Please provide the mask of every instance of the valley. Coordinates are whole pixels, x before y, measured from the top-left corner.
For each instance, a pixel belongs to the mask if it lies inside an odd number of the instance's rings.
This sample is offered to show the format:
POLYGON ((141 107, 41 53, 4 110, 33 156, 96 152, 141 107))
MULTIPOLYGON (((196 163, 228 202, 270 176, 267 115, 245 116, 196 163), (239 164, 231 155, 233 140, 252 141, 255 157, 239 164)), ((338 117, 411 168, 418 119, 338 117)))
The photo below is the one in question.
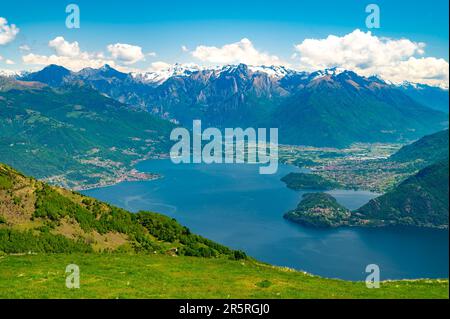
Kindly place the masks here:
POLYGON ((279 150, 280 162, 306 168, 312 173, 329 180, 336 182, 346 189, 365 190, 381 193, 387 190, 400 181, 414 172, 415 169, 406 164, 386 162, 386 159, 400 149, 403 144, 384 144, 380 143, 372 144, 358 144, 354 144, 347 148, 340 149, 336 148, 324 148, 300 146, 293 146, 281 145, 279 150))

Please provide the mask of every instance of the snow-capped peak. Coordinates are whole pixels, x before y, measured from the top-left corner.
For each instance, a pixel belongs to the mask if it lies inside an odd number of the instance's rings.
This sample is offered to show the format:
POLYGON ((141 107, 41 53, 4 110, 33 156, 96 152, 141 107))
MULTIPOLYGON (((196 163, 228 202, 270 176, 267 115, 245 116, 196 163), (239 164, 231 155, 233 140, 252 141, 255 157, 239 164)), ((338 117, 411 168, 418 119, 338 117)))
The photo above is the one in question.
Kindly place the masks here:
POLYGON ((335 76, 347 71, 347 70, 343 68, 333 67, 334 68, 323 69, 325 70, 320 70, 316 71, 311 74, 313 79, 321 78, 327 76, 335 76))
POLYGON ((4 77, 15 78, 21 77, 25 72, 20 71, 6 70, 0 70, 0 76, 4 77))
POLYGON ((406 81, 400 82, 397 86, 405 88, 422 89, 424 88, 424 85, 417 83, 406 81))
POLYGON ((292 70, 280 65, 271 66, 267 66, 261 65, 263 66, 249 66, 250 71, 264 73, 271 77, 278 79, 280 79, 286 76, 286 75, 296 73, 296 71, 292 70))
POLYGON ((385 79, 380 76, 376 74, 373 74, 369 76, 368 79, 374 81, 384 84, 390 85, 394 85, 394 83, 389 80, 385 79))
POLYGON ((195 72, 201 71, 202 69, 201 67, 195 64, 181 64, 177 63, 173 65, 166 64, 156 65, 152 70, 145 72, 135 72, 131 73, 132 77, 137 80, 145 83, 162 84, 168 79, 174 76, 187 76, 195 72))

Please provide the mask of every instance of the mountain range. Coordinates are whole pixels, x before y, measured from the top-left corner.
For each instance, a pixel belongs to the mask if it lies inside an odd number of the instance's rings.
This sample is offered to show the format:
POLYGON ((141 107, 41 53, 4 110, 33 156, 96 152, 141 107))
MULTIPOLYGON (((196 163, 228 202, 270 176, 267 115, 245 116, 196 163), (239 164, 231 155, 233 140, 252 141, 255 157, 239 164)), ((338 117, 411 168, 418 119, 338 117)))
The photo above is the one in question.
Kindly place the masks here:
POLYGON ((78 72, 73 72, 59 66, 51 65, 37 72, 18 76, 19 80, 40 82, 55 87, 74 85, 86 85, 130 107, 144 110, 162 118, 191 128, 193 119, 201 119, 205 126, 223 127, 279 127, 280 143, 303 145, 343 147, 355 142, 398 142, 416 139, 424 135, 441 130, 448 126, 448 116, 442 106, 448 91, 423 85, 397 86, 386 82, 375 76, 367 78, 350 71, 335 68, 313 72, 301 72, 278 66, 264 66, 256 67, 240 64, 213 68, 202 68, 178 65, 160 72, 134 73, 122 73, 107 65, 99 69, 86 68, 78 72))

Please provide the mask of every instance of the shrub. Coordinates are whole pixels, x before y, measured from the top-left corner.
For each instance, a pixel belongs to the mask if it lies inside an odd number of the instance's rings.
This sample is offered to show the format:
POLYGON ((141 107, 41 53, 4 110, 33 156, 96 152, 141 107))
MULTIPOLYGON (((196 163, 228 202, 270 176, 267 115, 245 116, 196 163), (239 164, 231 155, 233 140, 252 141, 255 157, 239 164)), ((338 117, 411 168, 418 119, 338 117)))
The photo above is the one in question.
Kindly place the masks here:
POLYGON ((61 235, 55 235, 48 233, 43 233, 39 235, 35 235, 30 231, 21 232, 9 229, 0 229, 0 251, 7 253, 24 253, 31 252, 54 253, 92 252, 93 251, 91 247, 82 241, 73 241, 61 235))
POLYGON ((245 253, 245 252, 239 250, 235 250, 234 252, 233 250, 233 257, 235 260, 239 260, 246 259, 247 257, 245 253))

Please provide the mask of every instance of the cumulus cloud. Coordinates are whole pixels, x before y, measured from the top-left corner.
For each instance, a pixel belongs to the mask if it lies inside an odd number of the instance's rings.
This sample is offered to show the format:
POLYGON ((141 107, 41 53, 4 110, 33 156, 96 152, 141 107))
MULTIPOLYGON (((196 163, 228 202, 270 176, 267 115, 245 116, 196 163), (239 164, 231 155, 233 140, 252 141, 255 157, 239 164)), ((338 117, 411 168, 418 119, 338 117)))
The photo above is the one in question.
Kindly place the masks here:
MULTIPOLYGON (((132 64, 144 59, 141 47, 117 43, 106 46, 111 56, 107 56, 102 52, 94 52, 82 51, 77 41, 71 42, 67 41, 61 35, 49 41, 48 45, 55 53, 51 55, 42 55, 31 53, 22 56, 23 63, 37 65, 44 65, 55 64, 63 66, 75 71, 78 71, 87 67, 98 68, 106 64, 108 64, 122 71, 127 72, 131 70, 117 63, 122 63, 126 65, 132 64)), ((147 55, 152 55, 152 52, 147 55)))
POLYGON ((106 64, 110 64, 111 66, 115 66, 115 60, 106 58, 103 53, 87 52, 80 49, 78 42, 68 42, 62 37, 57 37, 49 41, 49 46, 55 53, 51 55, 40 55, 32 53, 22 56, 22 61, 27 64, 46 66, 44 65, 55 64, 63 66, 75 71, 78 71, 86 67, 98 68, 106 64))
POLYGON ((94 59, 81 57, 73 58, 65 56, 52 55, 48 56, 31 53, 22 57, 23 62, 27 64, 40 65, 45 66, 51 64, 55 64, 63 66, 74 71, 78 71, 84 68, 89 67, 94 68, 98 68, 106 64, 113 66, 115 65, 113 60, 94 59))
POLYGON ((313 70, 336 67, 352 70, 362 75, 368 76, 376 74, 387 80, 397 83, 408 81, 444 87, 448 88, 449 74, 448 70, 449 64, 445 60, 432 57, 424 57, 425 51, 425 44, 421 42, 415 42, 408 39, 393 39, 374 36, 371 32, 363 32, 358 29, 342 37, 331 35, 323 39, 306 39, 301 43, 296 45, 293 58, 299 60, 299 68, 306 70, 313 70))
POLYGON ((79 44, 77 41, 75 41, 71 43, 65 40, 62 36, 59 36, 54 39, 50 41, 49 42, 48 44, 50 48, 54 49, 57 55, 63 56, 66 57, 76 57, 80 55, 80 51, 79 44))
POLYGON ((17 34, 19 33, 20 29, 13 24, 8 24, 8 22, 6 18, 0 17, 0 45, 4 45, 14 40, 17 34))
POLYGON ((183 52, 189 52, 189 50, 187 46, 183 45, 182 44, 181 49, 183 52))
MULTIPOLYGON (((127 65, 133 64, 139 61, 144 60, 145 56, 142 51, 142 48, 138 46, 127 44, 119 43, 114 44, 107 45, 107 48, 113 58, 127 65)), ((149 55, 156 55, 153 53, 149 53, 149 55)))
POLYGON ((65 56, 51 55, 49 56, 30 53, 22 57, 22 59, 25 64, 38 65, 45 66, 51 64, 61 65, 74 71, 78 71, 84 68, 89 67, 94 68, 98 68, 106 64, 113 66, 115 65, 114 60, 108 60, 91 58, 84 54, 81 56, 74 58, 65 56))
POLYGON ((277 56, 268 54, 268 53, 258 51, 249 39, 243 38, 238 42, 227 44, 221 47, 207 46, 202 45, 198 46, 191 52, 192 56, 204 62, 216 64, 231 64, 244 63, 250 65, 277 65, 284 64, 277 56))

